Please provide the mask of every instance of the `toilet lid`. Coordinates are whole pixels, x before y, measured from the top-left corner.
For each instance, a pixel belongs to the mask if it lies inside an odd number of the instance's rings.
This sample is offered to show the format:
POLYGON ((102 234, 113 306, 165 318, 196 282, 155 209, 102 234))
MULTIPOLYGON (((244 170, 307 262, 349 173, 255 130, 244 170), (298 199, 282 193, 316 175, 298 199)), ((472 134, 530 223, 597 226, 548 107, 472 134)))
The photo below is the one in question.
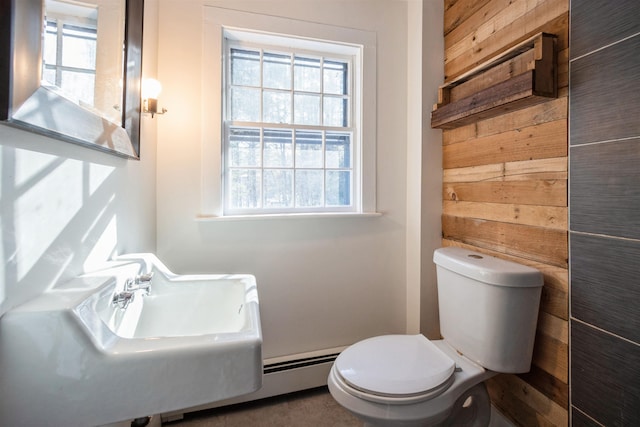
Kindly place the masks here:
POLYGON ((440 350, 437 346, 421 335, 388 335, 366 339, 347 348, 339 355, 335 362, 336 369, 345 382, 352 387, 369 393, 387 396, 402 396, 419 394, 435 388, 446 382, 453 375, 455 368, 455 362, 440 350))

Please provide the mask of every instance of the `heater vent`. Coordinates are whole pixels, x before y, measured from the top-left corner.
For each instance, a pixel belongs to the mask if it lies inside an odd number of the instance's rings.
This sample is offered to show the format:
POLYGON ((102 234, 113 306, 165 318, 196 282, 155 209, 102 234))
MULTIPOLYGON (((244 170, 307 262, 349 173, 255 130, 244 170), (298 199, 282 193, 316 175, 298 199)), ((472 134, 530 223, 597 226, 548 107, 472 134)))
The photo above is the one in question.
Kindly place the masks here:
POLYGON ((329 354, 286 361, 264 365, 264 374, 268 374, 278 372, 291 370, 320 364, 333 363, 339 354, 340 353, 329 354))

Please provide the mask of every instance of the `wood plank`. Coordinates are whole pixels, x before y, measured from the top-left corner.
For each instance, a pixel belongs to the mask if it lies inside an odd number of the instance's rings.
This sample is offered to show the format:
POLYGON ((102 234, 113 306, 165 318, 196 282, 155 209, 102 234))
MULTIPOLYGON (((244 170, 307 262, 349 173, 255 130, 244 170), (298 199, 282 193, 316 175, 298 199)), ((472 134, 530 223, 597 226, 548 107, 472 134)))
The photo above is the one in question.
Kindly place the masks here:
POLYGON ((501 163, 450 169, 443 170, 443 183, 462 182, 487 181, 509 181, 532 180, 540 179, 547 180, 567 180, 567 164, 568 162, 566 157, 544 159, 501 163))
POLYGON ((518 374, 520 378, 541 392, 563 408, 568 408, 568 388, 569 390, 568 384, 564 383, 555 377, 534 365, 532 365, 531 369, 528 373, 518 374))
POLYGON ((538 319, 538 323, 537 330, 540 332, 565 344, 569 343, 568 321, 564 320, 544 312, 540 312, 538 319))
POLYGON ((535 50, 531 49, 518 56, 494 67, 488 69, 471 79, 449 89, 449 102, 455 102, 488 88, 522 74, 535 68, 534 56, 535 50))
POLYGON ((568 310, 569 304, 568 292, 555 288, 547 282, 543 288, 542 291, 540 307, 540 311, 544 312, 564 320, 569 320, 568 310))
MULTIPOLYGON (((452 60, 462 55, 467 55, 477 44, 482 42, 488 38, 493 34, 502 30, 510 24, 538 7, 542 0, 516 0, 509 3, 494 15, 491 19, 484 22, 475 28, 470 25, 464 25, 460 27, 456 33, 445 36, 444 44, 445 46, 445 65, 452 60)), ((494 51, 497 52, 503 49, 494 51)))
POLYGON ((510 389, 505 388, 503 384, 497 380, 497 377, 493 377, 485 382, 492 402, 500 411, 504 415, 511 420, 514 425, 523 426, 550 427, 555 426, 539 414, 525 402, 515 396, 510 389))
POLYGON ((445 200, 443 203, 443 213, 447 215, 466 217, 480 219, 535 226, 564 230, 567 230, 567 207, 561 207, 491 203, 456 201, 449 201, 445 200))
POLYGON ((443 146, 443 168, 448 169, 497 163, 561 157, 567 157, 567 120, 559 120, 554 122, 550 122, 510 131, 449 145, 443 146))
POLYGON ((480 220, 443 215, 442 218, 443 238, 457 241, 507 254, 541 262, 565 268, 567 267, 567 233, 563 231, 537 227, 480 220))
POLYGON ((547 421, 556 426, 568 426, 568 408, 559 405, 541 392, 527 383, 516 375, 499 375, 495 377, 495 381, 499 383, 502 389, 509 390, 515 397, 524 402, 547 421))
POLYGON ((534 73, 533 69, 522 74, 454 102, 447 103, 440 105, 431 113, 431 128, 447 129, 456 127, 524 108, 547 101, 549 97, 555 97, 556 93, 550 93, 537 90, 535 78, 540 73, 534 73))
POLYGON ((445 200, 458 201, 516 204, 567 207, 567 180, 530 180, 528 181, 493 181, 465 183, 447 183, 443 185, 443 196, 445 200))
POLYGON ((565 96, 560 98, 551 100, 525 109, 508 113, 495 118, 486 119, 479 122, 443 132, 443 144, 447 145, 460 142, 470 139, 488 136, 514 130, 521 130, 524 128, 544 123, 565 119, 567 119, 568 113, 568 98, 565 96))
MULTIPOLYGON (((540 32, 558 35, 558 51, 568 47, 568 40, 567 36, 568 20, 567 1, 547 0, 544 4, 545 8, 537 8, 533 10, 524 17, 513 22, 502 30, 495 32, 484 41, 478 42, 462 54, 445 62, 445 82, 451 81, 493 57, 500 52, 523 41, 540 32), (558 13, 564 9, 565 13, 558 13), (549 17, 553 20, 548 21, 549 17)), ((444 56, 450 55, 447 48, 444 56)))
POLYGON ((565 383, 568 383, 568 345, 541 333, 537 333, 534 347, 532 363, 543 370, 565 383))
MULTIPOLYGON (((483 20, 492 16, 485 12, 484 13, 485 5, 493 3, 495 2, 491 0, 461 1, 455 1, 445 0, 444 19, 444 36, 457 28, 462 23, 466 21, 471 17, 477 14, 478 10, 483 11, 481 16, 483 20)), ((501 0, 505 2, 509 0, 501 0)))

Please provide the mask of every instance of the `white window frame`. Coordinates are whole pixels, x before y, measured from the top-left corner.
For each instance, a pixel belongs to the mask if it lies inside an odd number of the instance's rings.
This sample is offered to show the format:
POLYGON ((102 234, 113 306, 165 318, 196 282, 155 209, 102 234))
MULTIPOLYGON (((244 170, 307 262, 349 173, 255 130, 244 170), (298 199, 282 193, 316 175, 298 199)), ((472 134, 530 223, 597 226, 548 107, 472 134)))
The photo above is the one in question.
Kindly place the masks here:
MULTIPOLYGON (((352 143, 354 152, 353 178, 354 188, 352 198, 353 206, 348 214, 365 214, 375 212, 376 197, 376 35, 371 32, 310 22, 205 6, 202 73, 202 169, 201 218, 224 217, 223 147, 224 129, 223 117, 224 87, 223 57, 225 50, 225 38, 241 33, 245 41, 248 35, 263 45, 279 45, 286 37, 300 40, 298 48, 322 51, 329 45, 342 47, 347 54, 357 53, 354 63, 352 88, 360 88, 359 94, 353 93, 352 127, 356 129, 352 143), (360 141, 355 141, 356 134, 360 141)), ((343 209, 336 209, 327 214, 338 213, 343 209)), ((311 210, 311 212, 322 215, 323 211, 311 210)))

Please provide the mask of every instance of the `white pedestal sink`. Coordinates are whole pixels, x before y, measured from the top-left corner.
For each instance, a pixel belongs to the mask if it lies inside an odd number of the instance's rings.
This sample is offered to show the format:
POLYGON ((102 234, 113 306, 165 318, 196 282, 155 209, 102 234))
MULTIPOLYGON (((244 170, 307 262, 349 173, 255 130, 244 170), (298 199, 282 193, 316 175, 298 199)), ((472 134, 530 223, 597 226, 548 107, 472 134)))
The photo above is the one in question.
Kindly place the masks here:
POLYGON ((20 426, 51 425, 80 426, 101 425, 208 403, 252 392, 260 388, 262 381, 262 337, 255 277, 247 275, 174 275, 152 254, 136 254, 119 257, 106 269, 79 277, 5 314, 0 320, 0 425, 20 426), (126 279, 149 272, 154 272, 148 297, 138 290, 125 310, 112 303, 113 294, 122 290, 126 279))

